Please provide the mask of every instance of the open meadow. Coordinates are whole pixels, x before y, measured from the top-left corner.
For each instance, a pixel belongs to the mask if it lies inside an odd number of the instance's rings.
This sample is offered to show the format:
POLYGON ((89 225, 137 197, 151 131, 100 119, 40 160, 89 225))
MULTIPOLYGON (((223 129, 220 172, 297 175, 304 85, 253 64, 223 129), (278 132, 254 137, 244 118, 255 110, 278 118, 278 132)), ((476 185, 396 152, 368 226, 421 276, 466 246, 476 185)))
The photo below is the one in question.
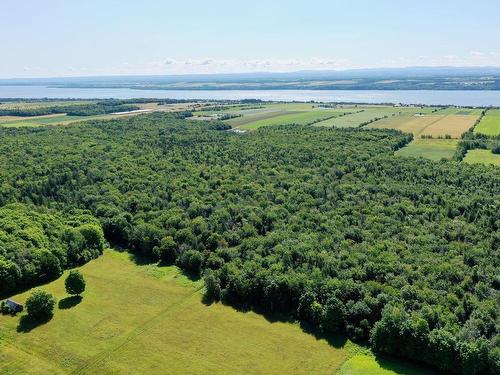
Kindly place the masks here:
POLYGON ((463 162, 474 164, 480 163, 481 164, 491 164, 496 166, 500 166, 500 155, 491 153, 491 150, 475 149, 473 150, 469 150, 465 156, 463 162))
MULTIPOLYGON (((208 305, 202 302, 202 281, 192 281, 180 273, 176 267, 161 267, 139 261, 127 253, 108 250, 101 257, 80 268, 87 281, 87 288, 81 301, 68 298, 64 290, 63 277, 42 287, 55 295, 60 300, 52 320, 38 326, 23 324, 22 317, 0 316, 0 374, 67 374, 155 373, 272 374, 333 374, 346 364, 349 371, 341 370, 341 374, 361 373, 366 366, 377 370, 374 374, 388 375, 401 374, 427 374, 428 372, 390 360, 377 359, 365 349, 340 338, 328 340, 304 332, 298 324, 277 321, 252 312, 240 312, 219 303, 208 305), (363 361, 348 360, 359 353, 364 350, 363 361)), ((25 292, 12 297, 23 304, 30 292, 25 292)))
POLYGON ((453 157, 456 151, 458 140, 452 139, 417 139, 406 146, 396 151, 395 155, 409 157, 422 157, 433 160, 450 159, 453 157))

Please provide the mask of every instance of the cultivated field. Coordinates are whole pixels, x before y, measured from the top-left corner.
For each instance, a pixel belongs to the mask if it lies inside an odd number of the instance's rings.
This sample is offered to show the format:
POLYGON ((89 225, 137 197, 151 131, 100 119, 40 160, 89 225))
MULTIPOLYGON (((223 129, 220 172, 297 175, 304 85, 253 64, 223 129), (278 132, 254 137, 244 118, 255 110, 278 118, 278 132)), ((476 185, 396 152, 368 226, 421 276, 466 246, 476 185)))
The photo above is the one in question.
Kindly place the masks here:
MULTIPOLYGON (((232 308, 219 304, 206 305, 202 302, 201 281, 191 281, 179 273, 176 267, 164 267, 133 261, 130 254, 107 250, 104 255, 80 268, 88 283, 82 302, 75 303, 67 299, 62 278, 42 287, 59 298, 59 305, 52 320, 36 327, 20 324, 20 317, 0 316, 0 374, 65 374, 156 373, 189 374, 209 373, 224 374, 334 374, 338 369, 340 374, 362 374, 366 368, 373 370, 373 374, 389 375, 398 374, 427 374, 419 369, 402 366, 399 362, 376 359, 372 354, 348 341, 337 339, 330 342, 306 333, 296 324, 274 321, 252 312, 238 312, 232 308)), ((29 292, 12 297, 19 302, 24 302, 29 292)))
POLYGON ((416 139, 408 145, 399 150, 395 153, 397 156, 416 157, 424 157, 432 160, 451 159, 454 155, 456 151, 458 140, 454 139, 416 139))
POLYGON ((474 132, 488 135, 493 136, 500 135, 500 109, 494 110, 489 110, 478 125, 475 127, 474 132))
POLYGON ((481 164, 492 164, 496 166, 500 166, 500 155, 494 154, 489 150, 477 149, 469 150, 463 160, 464 162, 474 164, 480 163, 481 164))
MULTIPOLYGON (((473 126, 479 115, 461 115, 453 114, 443 115, 439 114, 413 115, 406 114, 401 116, 396 116, 380 120, 368 126, 371 128, 391 128, 414 134, 415 137, 427 136, 431 136, 435 138, 442 137, 448 135, 452 138, 459 138, 465 132, 473 126)), ((436 113, 442 113, 440 111, 436 113)))

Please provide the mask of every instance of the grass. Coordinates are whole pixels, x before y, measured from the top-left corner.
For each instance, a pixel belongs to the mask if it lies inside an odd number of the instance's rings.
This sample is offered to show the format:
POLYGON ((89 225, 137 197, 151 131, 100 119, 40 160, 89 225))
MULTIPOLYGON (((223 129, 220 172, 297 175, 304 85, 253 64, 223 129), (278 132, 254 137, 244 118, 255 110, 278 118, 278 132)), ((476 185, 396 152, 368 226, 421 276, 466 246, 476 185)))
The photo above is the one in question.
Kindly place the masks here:
POLYGON ((386 116, 390 119, 402 116, 408 113, 412 113, 431 110, 427 108, 423 109, 414 107, 403 107, 381 106, 368 106, 364 107, 352 108, 352 114, 328 120, 315 124, 315 126, 336 127, 342 128, 349 127, 357 127, 369 121, 382 118, 386 116))
POLYGON ((250 122, 244 125, 239 127, 243 129, 253 130, 265 126, 269 126, 285 124, 293 124, 304 125, 312 123, 312 122, 328 118, 332 116, 339 116, 343 114, 345 110, 338 110, 334 109, 330 110, 328 109, 323 110, 321 109, 317 109, 304 112, 297 112, 279 115, 268 118, 250 122))
POLYGON ((414 375, 426 373, 430 374, 430 372, 424 372, 419 369, 410 370, 406 367, 401 366, 400 364, 389 359, 375 359, 372 355, 362 354, 356 354, 344 363, 337 373, 339 375, 384 375, 403 374, 414 375))
POLYGON ((470 115, 479 116, 483 110, 484 109, 472 108, 455 108, 452 107, 448 108, 444 108, 438 111, 436 114, 443 115, 449 115, 447 114, 456 115, 470 115))
POLYGON ((489 110, 478 125, 475 127, 474 132, 488 135, 493 136, 500 135, 500 110, 496 109, 497 110, 489 110))
POLYGON ((500 166, 500 155, 494 154, 489 150, 475 149, 473 150, 469 150, 465 156, 463 160, 464 162, 474 164, 480 163, 483 164, 492 164, 496 166, 500 166))
MULTIPOLYGON (((150 373, 195 374, 203 373, 226 374, 244 373, 255 374, 291 373, 296 374, 334 374, 351 357, 359 353, 360 347, 342 339, 330 340, 305 333, 298 324, 276 321, 253 312, 239 312, 230 307, 219 304, 206 305, 202 301, 202 281, 193 281, 178 272, 177 267, 162 267, 133 260, 129 254, 107 250, 101 257, 80 268, 87 282, 87 288, 81 301, 68 298, 64 290, 64 277, 44 286, 60 300, 52 319, 40 325, 27 325, 23 317, 0 316, 0 374, 28 373, 33 374, 73 374, 150 373)), ((384 366, 388 370, 387 374, 417 374, 415 368, 409 367, 403 372, 391 372, 390 367, 384 366)), ((24 292, 11 298, 23 304, 30 292, 24 292)), ((350 368, 358 368, 360 364, 350 363, 350 368)))
POLYGON ((433 160, 451 159, 455 153, 457 146, 459 140, 451 139, 416 139, 408 145, 399 150, 394 153, 398 156, 413 157, 421 157, 433 160))

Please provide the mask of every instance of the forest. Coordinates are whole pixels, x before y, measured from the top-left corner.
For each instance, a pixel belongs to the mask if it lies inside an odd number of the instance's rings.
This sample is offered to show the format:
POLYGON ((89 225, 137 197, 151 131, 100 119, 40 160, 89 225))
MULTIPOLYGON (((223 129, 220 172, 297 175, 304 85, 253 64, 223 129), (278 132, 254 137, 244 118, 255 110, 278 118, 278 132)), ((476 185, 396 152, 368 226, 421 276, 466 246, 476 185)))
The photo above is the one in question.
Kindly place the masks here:
POLYGON ((271 314, 294 316, 315 329, 369 343, 375 351, 429 365, 443 372, 461 374, 496 374, 500 372, 500 337, 498 333, 500 218, 500 169, 492 166, 396 157, 392 154, 412 140, 412 136, 392 129, 318 128, 307 126, 274 126, 241 135, 228 130, 227 123, 188 123, 183 117, 161 112, 117 120, 95 121, 61 127, 0 129, 0 211, 0 293, 6 294, 59 276, 62 269, 89 261, 101 254, 105 241, 166 264, 176 264, 189 275, 205 279, 206 298, 271 314))

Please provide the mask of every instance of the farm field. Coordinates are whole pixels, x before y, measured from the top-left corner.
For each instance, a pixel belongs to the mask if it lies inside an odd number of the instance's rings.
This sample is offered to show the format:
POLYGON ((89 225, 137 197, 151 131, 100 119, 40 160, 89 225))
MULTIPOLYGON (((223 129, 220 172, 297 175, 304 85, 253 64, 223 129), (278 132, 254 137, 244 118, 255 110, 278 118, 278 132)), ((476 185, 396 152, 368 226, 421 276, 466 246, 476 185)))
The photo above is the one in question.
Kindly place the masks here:
POLYGON ((391 119, 400 115, 411 113, 411 114, 422 111, 431 110, 428 108, 424 109, 413 107, 400 107, 378 106, 368 106, 366 107, 358 107, 352 109, 352 114, 328 120, 315 124, 317 126, 331 127, 333 126, 341 128, 348 127, 357 127, 364 123, 386 116, 391 119))
POLYGON ((475 127, 474 132, 483 134, 491 136, 496 136, 500 135, 500 109, 496 109, 492 110, 489 110, 478 125, 475 127))
POLYGON ((334 116, 336 117, 344 115, 344 110, 338 110, 334 109, 330 110, 321 110, 313 110, 302 112, 283 113, 279 115, 250 122, 238 127, 238 128, 252 130, 264 126, 269 126, 287 124, 291 124, 304 125, 309 124, 312 122, 328 118, 334 116))
POLYGON ((479 115, 458 115, 454 114, 442 115, 437 113, 442 113, 439 110, 436 114, 430 114, 421 116, 404 114, 406 115, 392 117, 378 121, 368 126, 370 128, 390 128, 400 130, 404 132, 411 133, 416 137, 420 137, 424 135, 429 135, 435 138, 440 137, 444 137, 448 134, 452 138, 459 138, 465 132, 473 126, 479 115))
POLYGON ((500 155, 494 154, 489 150, 477 149, 469 150, 465 156, 463 162, 474 164, 480 163, 481 164, 492 164, 496 166, 500 166, 500 155))
MULTIPOLYGON (((399 362, 383 360, 383 368, 373 355, 364 355, 362 361, 348 359, 353 356, 358 357, 359 347, 351 342, 338 339, 331 345, 325 340, 306 333, 296 324, 273 321, 252 312, 239 312, 221 304, 205 305, 202 301, 202 281, 192 281, 180 274, 176 267, 161 267, 134 261, 128 253, 106 250, 103 256, 80 268, 87 281, 87 289, 81 302, 73 306, 65 300, 63 277, 42 287, 55 295, 60 303, 51 321, 37 327, 19 326, 20 317, 0 316, 0 373, 59 374, 69 373, 82 374, 107 373, 217 373, 223 374, 246 373, 299 373, 331 374, 347 363, 348 373, 344 368, 340 374, 361 373, 365 367, 378 369, 380 374, 424 374, 423 370, 401 366, 399 362)), ((29 292, 12 297, 19 302, 24 302, 29 292)))
POLYGON ((417 139, 406 146, 397 151, 394 155, 409 157, 422 157, 433 160, 450 159, 452 158, 456 151, 458 140, 454 139, 417 139))

